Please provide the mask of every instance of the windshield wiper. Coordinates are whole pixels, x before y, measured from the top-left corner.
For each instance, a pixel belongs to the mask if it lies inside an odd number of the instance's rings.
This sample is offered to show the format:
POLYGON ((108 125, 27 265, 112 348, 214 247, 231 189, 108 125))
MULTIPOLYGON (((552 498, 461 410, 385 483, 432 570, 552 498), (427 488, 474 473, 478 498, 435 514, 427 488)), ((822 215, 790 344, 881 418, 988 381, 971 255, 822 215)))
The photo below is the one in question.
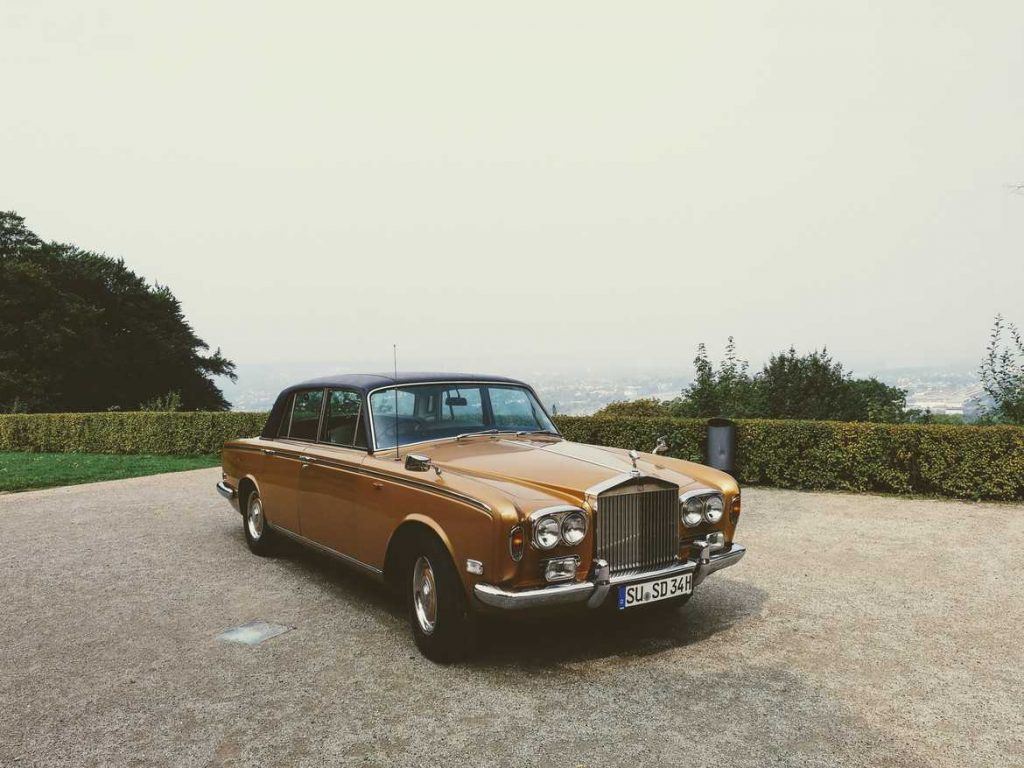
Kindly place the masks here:
POLYGON ((535 435, 548 435, 558 437, 562 437, 558 433, 548 430, 535 430, 529 431, 521 430, 517 431, 513 430, 486 429, 486 430, 462 433, 456 436, 456 441, 468 437, 483 435, 513 434, 517 437, 521 437, 535 435))
POLYGON ((466 437, 469 437, 477 435, 489 435, 498 434, 500 430, 494 429, 485 430, 472 432, 461 433, 456 436, 456 440, 458 441, 466 437))

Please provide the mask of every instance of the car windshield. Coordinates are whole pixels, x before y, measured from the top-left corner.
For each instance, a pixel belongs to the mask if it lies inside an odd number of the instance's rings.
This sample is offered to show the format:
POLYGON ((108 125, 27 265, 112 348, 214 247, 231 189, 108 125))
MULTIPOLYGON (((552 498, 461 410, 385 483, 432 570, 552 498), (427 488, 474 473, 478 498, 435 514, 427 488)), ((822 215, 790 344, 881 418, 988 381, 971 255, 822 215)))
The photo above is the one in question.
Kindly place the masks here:
POLYGON ((376 449, 381 449, 443 438, 487 432, 538 432, 559 434, 531 391, 525 387, 505 384, 457 383, 433 383, 393 387, 376 391, 370 397, 370 408, 376 449))

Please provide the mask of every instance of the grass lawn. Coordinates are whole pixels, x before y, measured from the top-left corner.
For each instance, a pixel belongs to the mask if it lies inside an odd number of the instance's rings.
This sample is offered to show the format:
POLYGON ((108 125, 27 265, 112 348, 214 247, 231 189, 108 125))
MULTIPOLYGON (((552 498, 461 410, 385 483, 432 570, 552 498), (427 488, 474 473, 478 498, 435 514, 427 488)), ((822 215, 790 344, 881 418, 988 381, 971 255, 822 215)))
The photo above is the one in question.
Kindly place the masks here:
POLYGON ((50 453, 0 452, 0 492, 17 491, 93 482, 218 466, 221 458, 213 455, 185 456, 92 454, 86 453, 50 453))

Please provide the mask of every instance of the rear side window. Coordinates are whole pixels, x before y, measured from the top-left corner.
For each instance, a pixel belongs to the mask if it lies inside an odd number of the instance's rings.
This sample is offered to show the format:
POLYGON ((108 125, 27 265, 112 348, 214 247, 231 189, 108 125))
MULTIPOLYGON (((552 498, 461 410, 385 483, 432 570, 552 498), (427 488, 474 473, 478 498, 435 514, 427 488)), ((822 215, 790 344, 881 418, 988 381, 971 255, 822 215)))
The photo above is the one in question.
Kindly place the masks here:
POLYGON ((291 411, 289 428, 287 434, 289 438, 313 441, 316 439, 323 399, 323 389, 300 391, 295 393, 291 411))
POLYGON ((322 442, 338 445, 365 448, 364 428, 361 422, 362 417, 361 398, 356 392, 345 390, 330 390, 321 438, 322 442))

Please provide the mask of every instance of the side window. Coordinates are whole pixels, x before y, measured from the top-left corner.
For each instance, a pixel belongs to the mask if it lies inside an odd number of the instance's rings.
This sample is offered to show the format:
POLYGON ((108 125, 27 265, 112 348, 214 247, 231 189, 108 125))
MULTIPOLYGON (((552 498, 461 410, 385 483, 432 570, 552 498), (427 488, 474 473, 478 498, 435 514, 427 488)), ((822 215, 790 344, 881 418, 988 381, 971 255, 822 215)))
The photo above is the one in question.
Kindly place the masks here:
POLYGON ((346 390, 331 390, 327 405, 327 410, 321 435, 321 441, 337 445, 366 448, 363 425, 361 423, 361 399, 357 393, 346 390))
POLYGON ((288 438, 315 441, 323 398, 323 390, 317 389, 297 392, 294 396, 288 438))
POLYGON ((277 433, 277 437, 285 439, 288 435, 295 395, 293 393, 288 396, 287 401, 284 407, 277 433))

